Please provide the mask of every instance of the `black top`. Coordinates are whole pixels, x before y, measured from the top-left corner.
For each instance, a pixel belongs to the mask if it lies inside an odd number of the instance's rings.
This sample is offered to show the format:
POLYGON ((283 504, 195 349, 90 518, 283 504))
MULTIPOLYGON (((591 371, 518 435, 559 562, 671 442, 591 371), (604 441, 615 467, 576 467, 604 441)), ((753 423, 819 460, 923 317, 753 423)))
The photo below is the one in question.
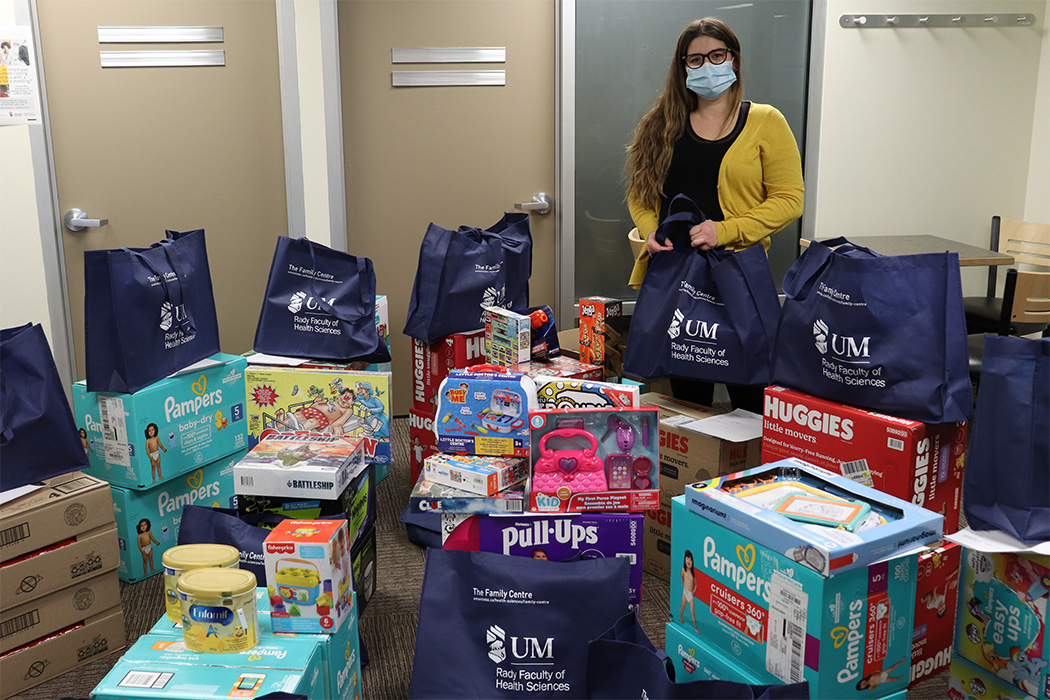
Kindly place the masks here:
POLYGON ((660 222, 666 217, 668 205, 676 194, 685 194, 691 198, 708 219, 716 221, 725 220, 719 203, 717 186, 720 166, 725 154, 744 128, 751 102, 742 101, 736 125, 726 137, 712 141, 698 137, 688 121, 682 135, 675 144, 668 173, 664 183, 664 196, 661 201, 660 222))

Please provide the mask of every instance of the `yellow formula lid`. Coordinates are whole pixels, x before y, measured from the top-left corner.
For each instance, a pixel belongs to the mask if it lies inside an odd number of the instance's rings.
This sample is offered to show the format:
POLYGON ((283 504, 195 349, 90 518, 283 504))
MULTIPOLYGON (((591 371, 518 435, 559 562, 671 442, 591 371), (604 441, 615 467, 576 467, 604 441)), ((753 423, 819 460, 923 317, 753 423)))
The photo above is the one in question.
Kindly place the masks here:
POLYGON ((178 589, 181 594, 202 597, 231 597, 249 593, 253 595, 256 587, 256 578, 254 573, 248 570, 221 568, 197 568, 182 574, 178 580, 178 589))
POLYGON ((191 544, 172 547, 163 554, 162 563, 164 567, 179 570, 186 570, 205 567, 227 568, 239 563, 240 554, 238 549, 229 545, 213 544, 191 544))

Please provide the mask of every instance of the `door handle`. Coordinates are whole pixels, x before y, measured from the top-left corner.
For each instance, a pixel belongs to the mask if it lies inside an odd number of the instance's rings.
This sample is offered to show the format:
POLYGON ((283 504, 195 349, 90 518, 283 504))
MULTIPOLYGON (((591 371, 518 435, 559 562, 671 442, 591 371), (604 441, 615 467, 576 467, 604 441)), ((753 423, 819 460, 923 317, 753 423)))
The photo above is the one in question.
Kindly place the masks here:
POLYGON ((66 212, 63 218, 63 222, 66 228, 73 232, 77 232, 89 227, 96 228, 108 224, 108 218, 93 219, 87 218, 86 213, 82 210, 77 208, 73 208, 66 212))
POLYGON ((536 194, 530 202, 520 203, 515 203, 514 207, 519 210, 540 215, 547 214, 552 209, 553 201, 551 197, 547 193, 541 192, 536 194))

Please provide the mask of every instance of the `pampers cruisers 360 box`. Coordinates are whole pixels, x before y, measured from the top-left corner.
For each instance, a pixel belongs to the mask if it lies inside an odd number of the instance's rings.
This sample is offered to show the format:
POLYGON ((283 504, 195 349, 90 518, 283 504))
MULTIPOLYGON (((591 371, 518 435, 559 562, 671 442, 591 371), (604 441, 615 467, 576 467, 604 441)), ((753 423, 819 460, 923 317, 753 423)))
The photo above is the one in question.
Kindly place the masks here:
POLYGON ((220 353, 179 373, 132 394, 88 392, 84 380, 73 385, 74 413, 86 445, 92 475, 118 486, 141 489, 148 488, 247 447, 244 384, 246 363, 244 358, 220 353))
POLYGON ((672 568, 670 593, 672 621, 694 633, 766 683, 809 681, 811 698, 877 698, 904 689, 908 686, 916 584, 917 552, 908 553, 826 577, 792 557, 756 542, 688 509, 685 495, 672 500, 672 568))

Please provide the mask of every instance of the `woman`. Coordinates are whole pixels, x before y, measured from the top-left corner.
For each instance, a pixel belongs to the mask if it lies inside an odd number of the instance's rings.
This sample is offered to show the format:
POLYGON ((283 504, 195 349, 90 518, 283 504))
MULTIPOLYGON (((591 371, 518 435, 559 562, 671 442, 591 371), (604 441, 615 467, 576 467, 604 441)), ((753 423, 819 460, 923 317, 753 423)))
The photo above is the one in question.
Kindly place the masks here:
MULTIPOLYGON (((771 236, 802 215, 803 185, 800 157, 792 132, 782 114, 772 106, 743 101, 743 75, 739 41, 727 24, 710 17, 692 22, 679 37, 664 87, 652 108, 639 122, 627 156, 628 200, 631 217, 647 244, 635 263, 629 285, 639 288, 652 255, 673 248, 669 241, 662 245, 653 238, 659 223, 666 215, 668 203, 679 193, 691 197, 708 219, 689 230, 691 245, 706 251, 720 246, 736 251, 760 244, 768 251, 771 236)), ((671 377, 674 396, 710 406, 713 393, 713 384, 671 377)), ((728 387, 734 406, 761 413, 762 387, 728 387)))

